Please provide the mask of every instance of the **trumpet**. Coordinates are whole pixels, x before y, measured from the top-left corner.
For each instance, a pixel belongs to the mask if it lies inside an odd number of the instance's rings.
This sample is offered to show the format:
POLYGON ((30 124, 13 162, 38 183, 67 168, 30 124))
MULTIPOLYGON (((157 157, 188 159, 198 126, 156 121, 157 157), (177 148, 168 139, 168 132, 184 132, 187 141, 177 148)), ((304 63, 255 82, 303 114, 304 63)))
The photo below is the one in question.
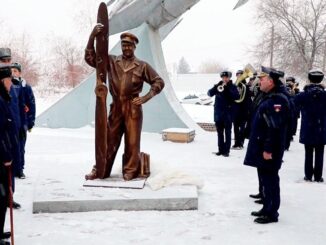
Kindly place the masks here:
POLYGON ((234 101, 237 103, 239 103, 243 102, 244 98, 245 98, 246 90, 247 89, 245 84, 242 83, 242 81, 249 77, 253 76, 254 72, 255 74, 255 69, 249 64, 247 64, 242 75, 238 77, 235 83, 235 84, 237 87, 240 94, 240 99, 234 101))
POLYGON ((217 87, 217 91, 221 93, 224 91, 224 87, 227 85, 224 83, 218 86, 217 87))

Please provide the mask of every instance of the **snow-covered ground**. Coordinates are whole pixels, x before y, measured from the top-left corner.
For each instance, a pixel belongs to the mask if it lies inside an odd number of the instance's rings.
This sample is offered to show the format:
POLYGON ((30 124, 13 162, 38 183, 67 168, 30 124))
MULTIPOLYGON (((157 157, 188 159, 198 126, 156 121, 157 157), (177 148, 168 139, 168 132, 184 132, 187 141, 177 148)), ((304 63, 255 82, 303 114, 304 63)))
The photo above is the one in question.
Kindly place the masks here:
MULTIPOLYGON (((283 167, 280 172, 281 182, 281 199, 280 218, 278 223, 263 225, 253 223, 254 217, 250 216, 250 212, 259 210, 261 206, 255 203, 247 195, 257 192, 257 178, 256 169, 242 165, 246 149, 232 152, 229 158, 215 156, 211 153, 217 150, 215 132, 197 132, 194 142, 187 144, 174 143, 162 140, 160 134, 150 133, 142 133, 142 150, 151 154, 152 171, 154 175, 160 171, 173 169, 183 171, 204 180, 204 187, 199 190, 199 211, 162 212, 154 211, 130 212, 115 211, 82 213, 32 214, 33 190, 40 174, 44 174, 48 171, 60 173, 69 170, 72 176, 80 178, 82 183, 83 176, 78 176, 69 166, 78 162, 84 173, 88 173, 94 161, 94 128, 88 127, 78 129, 53 129, 35 128, 28 136, 26 152, 26 180, 17 180, 15 200, 22 204, 22 210, 14 210, 16 245, 44 245, 65 244, 69 245, 98 244, 195 244, 238 244, 289 244, 293 245, 308 244, 326 244, 325 222, 326 212, 326 184, 303 182, 304 149, 296 137, 289 152, 285 154, 283 167)), ((186 109, 195 120, 212 122, 212 106, 187 105, 186 109)), ((117 157, 114 172, 118 173, 120 169, 121 149, 117 157)), ((9 221, 5 226, 9 230, 9 221)), ((43 99, 38 99, 40 105, 43 99)))
MULTIPOLYGON (((86 174, 90 170, 93 160, 94 153, 93 146, 93 129, 87 127, 78 130, 62 129, 57 130, 36 128, 29 136, 27 145, 26 164, 26 170, 27 180, 17 180, 17 191, 14 199, 22 204, 22 209, 14 212, 15 222, 16 244, 46 245, 59 244, 220 244, 325 244, 324 219, 326 215, 326 184, 300 182, 303 176, 303 147, 295 140, 290 151, 286 153, 285 160, 281 173, 281 190, 282 198, 279 223, 264 225, 254 224, 250 212, 254 210, 259 210, 261 206, 256 204, 249 198, 248 194, 257 192, 257 182, 256 169, 241 165, 246 151, 231 151, 230 158, 218 157, 211 153, 216 150, 216 133, 204 133, 197 134, 194 142, 187 144, 181 144, 169 142, 163 142, 160 134, 143 133, 142 138, 142 150, 151 153, 153 174, 165 169, 174 169, 183 171, 200 178, 206 183, 199 193, 199 211, 159 212, 152 211, 140 212, 124 212, 118 211, 83 213, 41 214, 32 214, 33 187, 37 184, 38 175, 47 171, 55 171, 59 174, 70 169, 68 165, 78 161, 86 174)), ((115 172, 119 170, 121 152, 119 152, 115 172)), ((70 170, 73 177, 74 172, 70 170)))

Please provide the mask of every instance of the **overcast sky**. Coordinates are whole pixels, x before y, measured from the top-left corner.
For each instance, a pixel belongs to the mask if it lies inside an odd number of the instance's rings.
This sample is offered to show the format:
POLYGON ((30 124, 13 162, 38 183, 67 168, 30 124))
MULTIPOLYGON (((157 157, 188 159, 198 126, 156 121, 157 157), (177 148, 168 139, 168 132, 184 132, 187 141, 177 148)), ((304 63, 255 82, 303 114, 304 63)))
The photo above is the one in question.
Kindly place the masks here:
MULTIPOLYGON (((242 68, 251 61, 247 53, 251 46, 257 38, 259 33, 254 32, 257 28, 254 24, 255 10, 254 5, 257 0, 251 0, 246 4, 240 8, 234 11, 232 10, 238 0, 202 0, 185 14, 183 20, 179 25, 166 39, 163 43, 163 47, 166 63, 170 65, 179 61, 182 56, 187 60, 193 71, 197 70, 200 64, 204 61, 212 59, 234 70, 242 68)), ((68 36, 76 32, 76 21, 72 18, 75 16, 76 0, 69 1, 67 0, 1 0, 0 16, 0 20, 5 20, 6 25, 10 27, 15 33, 24 31, 32 36, 37 47, 43 44, 36 40, 43 40, 45 37, 50 38, 52 33, 68 36)), ((93 0, 96 9, 100 1, 93 0)))
POLYGON ((238 0, 202 0, 185 14, 183 20, 180 24, 163 43, 166 61, 168 63, 178 61, 183 55, 195 71, 203 61, 211 59, 216 60, 223 65, 232 69, 238 69, 242 68, 248 63, 250 63, 247 52, 254 43, 257 38, 259 33, 255 32, 255 18, 254 0, 252 0, 240 8, 232 10, 238 0))

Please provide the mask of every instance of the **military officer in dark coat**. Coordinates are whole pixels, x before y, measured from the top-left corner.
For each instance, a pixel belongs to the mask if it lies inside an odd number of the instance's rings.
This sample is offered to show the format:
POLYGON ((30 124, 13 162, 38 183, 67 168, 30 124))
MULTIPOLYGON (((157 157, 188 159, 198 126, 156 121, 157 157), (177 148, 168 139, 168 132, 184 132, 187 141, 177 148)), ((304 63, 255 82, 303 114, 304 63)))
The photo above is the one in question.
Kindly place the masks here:
MULTIPOLYGON (((22 129, 24 109, 24 99, 21 81, 16 79, 12 78, 12 85, 9 93, 11 97, 10 107, 14 121, 15 128, 19 137, 20 144, 17 145, 14 150, 13 161, 13 175, 19 178, 21 171, 22 167, 21 158, 20 160, 21 154, 21 149, 20 145, 23 140, 22 129)), ((11 49, 7 48, 0 48, 0 63, 2 64, 11 65, 11 49)), ((13 181, 13 190, 15 190, 15 185, 13 181)))
POLYGON ((291 124, 289 129, 287 133, 286 146, 286 150, 289 150, 291 142, 292 140, 293 142, 293 137, 296 133, 297 129, 297 122, 300 115, 298 108, 296 108, 294 101, 295 95, 299 93, 300 91, 298 87, 298 83, 295 82, 295 78, 293 77, 287 77, 285 87, 286 85, 287 96, 289 100, 291 108, 291 115, 292 119, 291 120, 291 124))
MULTIPOLYGON (((251 95, 250 86, 246 83, 246 79, 242 79, 241 83, 246 87, 245 93, 242 101, 237 101, 237 103, 235 103, 235 115, 233 124, 234 134, 234 139, 235 143, 232 147, 232 149, 238 150, 243 148, 244 143, 245 139, 245 127, 247 122, 249 118, 249 114, 252 101, 251 99, 251 95)), ((242 78, 241 77, 243 73, 243 71, 242 70, 238 70, 236 74, 237 80, 242 78)))
POLYGON ((312 181, 313 176, 316 182, 323 182, 322 173, 323 175, 323 168, 324 146, 326 143, 326 92, 324 87, 321 83, 324 77, 323 71, 315 70, 311 70, 308 75, 309 80, 311 83, 305 86, 303 92, 299 93, 295 98, 295 103, 297 107, 301 112, 302 117, 301 121, 300 142, 305 145, 305 175, 304 179, 307 181, 312 181), (315 155, 315 164, 313 167, 313 155, 315 155))
MULTIPOLYGON (((246 123, 245 130, 245 136, 248 140, 249 139, 252 126, 252 121, 257 110, 261 102, 266 95, 267 94, 260 91, 259 85, 258 81, 256 86, 255 84, 255 89, 256 93, 252 92, 252 101, 249 112, 249 118, 246 123)), ((263 204, 263 191, 261 179, 259 170, 261 169, 257 168, 258 182, 258 191, 260 191, 256 194, 251 194, 249 195, 251 198, 258 199, 254 202, 258 204, 263 204)))
POLYGON ((279 171, 281 167, 285 145, 286 133, 289 120, 288 116, 290 109, 288 98, 284 94, 284 87, 279 79, 282 73, 271 68, 266 68, 259 74, 260 82, 260 91, 265 94, 262 99, 252 119, 251 131, 246 155, 244 161, 245 165, 253 166, 258 168, 260 175, 264 198, 263 199, 263 208, 256 212, 250 213, 257 217, 254 222, 264 224, 278 221, 278 211, 280 204, 280 200, 279 171))
POLYGON ((300 93, 299 84, 294 77, 291 76, 286 78, 286 86, 288 90, 291 95, 296 95, 300 93))
POLYGON ((207 94, 211 97, 215 96, 214 113, 214 119, 217 131, 218 141, 218 151, 215 155, 222 155, 228 158, 229 154, 231 145, 231 135, 232 123, 234 119, 235 107, 235 100, 239 99, 240 96, 236 86, 233 84, 231 79, 232 73, 228 71, 223 71, 220 75, 222 79, 219 83, 215 84, 212 88, 208 90, 207 94))
MULTIPOLYGON (((13 131, 15 131, 13 135, 18 136, 14 140, 18 142, 17 144, 13 144, 14 147, 11 149, 13 150, 12 155, 13 159, 12 164, 12 170, 13 168, 12 175, 15 176, 19 173, 20 165, 20 144, 21 138, 19 133, 21 124, 21 116, 23 112, 23 101, 22 94, 21 85, 16 79, 12 79, 12 85, 9 93, 11 98, 10 100, 9 107, 11 112, 12 120, 14 127, 13 131)), ((10 48, 0 48, 0 64, 11 67, 11 52, 10 48)), ((14 201, 12 206, 16 209, 18 209, 22 206, 20 204, 14 201)), ((12 188, 15 192, 15 178, 12 178, 12 188)))
POLYGON ((22 68, 21 64, 17 63, 12 63, 12 70, 13 80, 18 82, 21 86, 21 91, 23 99, 23 112, 21 115, 21 127, 19 131, 20 135, 20 168, 16 176, 21 179, 25 179, 26 177, 24 173, 25 161, 25 148, 27 137, 27 131, 31 132, 32 128, 34 127, 35 121, 36 108, 35 103, 35 97, 32 88, 21 75, 22 73, 22 68))
POLYGON ((0 65, 0 244, 9 244, 5 240, 11 236, 11 232, 4 232, 4 226, 7 207, 8 202, 9 198, 9 192, 8 169, 11 165, 13 159, 12 146, 16 143, 12 140, 15 136, 15 131, 13 123, 13 118, 11 114, 9 106, 10 98, 9 92, 11 85, 11 67, 1 64, 0 65))

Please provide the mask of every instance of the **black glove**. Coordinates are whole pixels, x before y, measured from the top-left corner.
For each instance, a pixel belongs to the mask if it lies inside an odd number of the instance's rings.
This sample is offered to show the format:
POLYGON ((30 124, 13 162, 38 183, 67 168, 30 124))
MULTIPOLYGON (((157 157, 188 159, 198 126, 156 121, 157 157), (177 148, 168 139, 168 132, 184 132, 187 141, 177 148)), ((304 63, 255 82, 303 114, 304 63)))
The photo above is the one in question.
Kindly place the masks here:
POLYGON ((26 140, 26 132, 23 128, 19 130, 19 139, 22 140, 26 140))

